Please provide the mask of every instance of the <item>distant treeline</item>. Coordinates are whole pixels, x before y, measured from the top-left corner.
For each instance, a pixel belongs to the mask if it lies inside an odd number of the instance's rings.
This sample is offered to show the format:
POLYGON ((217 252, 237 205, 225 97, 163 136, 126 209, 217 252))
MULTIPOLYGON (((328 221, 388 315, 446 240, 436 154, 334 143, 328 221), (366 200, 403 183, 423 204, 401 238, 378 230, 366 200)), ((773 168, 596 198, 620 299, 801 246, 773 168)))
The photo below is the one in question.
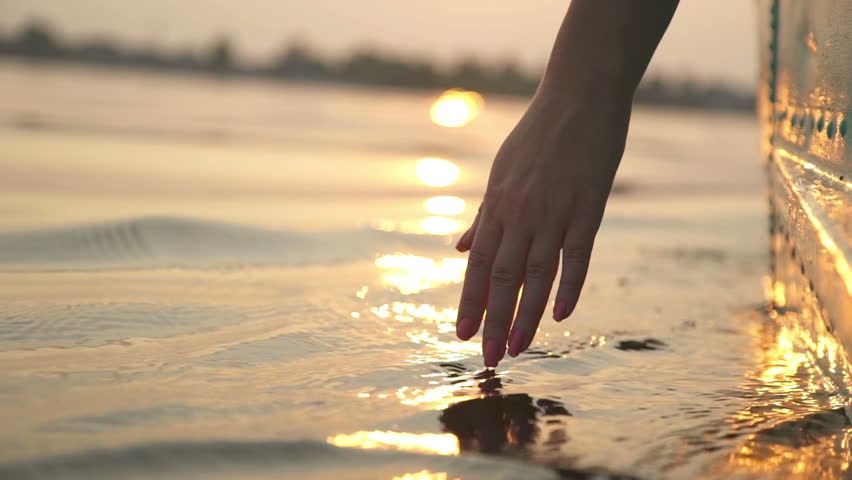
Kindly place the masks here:
MULTIPOLYGON (((135 48, 119 45, 106 37, 73 43, 61 38, 44 22, 31 22, 9 37, 0 36, 0 55, 48 61, 60 61, 103 66, 197 73, 262 77, 273 79, 427 89, 463 88, 484 93, 523 96, 533 95, 541 77, 527 73, 512 61, 499 65, 487 65, 473 58, 464 59, 449 69, 441 69, 428 60, 403 58, 371 49, 357 50, 343 60, 333 61, 316 54, 306 45, 299 43, 290 44, 276 57, 265 63, 253 65, 240 59, 231 40, 224 36, 218 38, 202 51, 167 51, 154 48, 135 48)), ((716 109, 754 110, 754 94, 720 84, 705 84, 691 80, 647 76, 636 93, 636 103, 716 109)))

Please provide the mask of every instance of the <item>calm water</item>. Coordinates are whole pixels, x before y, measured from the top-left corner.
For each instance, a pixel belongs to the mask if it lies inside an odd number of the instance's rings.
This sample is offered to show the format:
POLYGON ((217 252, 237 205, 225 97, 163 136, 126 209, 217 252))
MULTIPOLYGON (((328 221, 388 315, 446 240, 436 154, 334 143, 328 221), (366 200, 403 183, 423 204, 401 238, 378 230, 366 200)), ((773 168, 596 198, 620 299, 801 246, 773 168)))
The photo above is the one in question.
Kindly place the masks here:
POLYGON ((464 128, 443 128, 430 121, 429 108, 439 93, 389 92, 108 72, 0 63, 0 442, 0 478, 321 478, 398 479, 586 478, 595 473, 645 478, 842 477, 849 465, 848 366, 841 350, 812 312, 767 311, 763 308, 768 256, 766 204, 755 122, 749 117, 637 109, 628 148, 598 241, 584 297, 572 319, 559 325, 546 320, 531 350, 491 371, 483 370, 478 343, 457 341, 453 326, 465 259, 450 247, 459 230, 473 218, 494 150, 525 108, 520 101, 486 97, 482 114, 464 128), (441 158, 459 168, 456 180, 450 169, 419 162, 425 158, 441 158))

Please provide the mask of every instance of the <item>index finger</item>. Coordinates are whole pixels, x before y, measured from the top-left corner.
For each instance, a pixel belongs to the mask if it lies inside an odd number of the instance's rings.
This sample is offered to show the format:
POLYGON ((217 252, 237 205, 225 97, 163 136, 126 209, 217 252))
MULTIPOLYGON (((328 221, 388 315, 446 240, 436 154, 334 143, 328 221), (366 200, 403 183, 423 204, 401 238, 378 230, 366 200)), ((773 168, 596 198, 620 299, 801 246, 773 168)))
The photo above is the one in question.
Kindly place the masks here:
POLYGON ((500 230, 494 222, 481 220, 469 255, 458 313, 457 322, 457 336, 463 340, 468 340, 476 334, 482 321, 488 295, 490 273, 500 241, 500 230))

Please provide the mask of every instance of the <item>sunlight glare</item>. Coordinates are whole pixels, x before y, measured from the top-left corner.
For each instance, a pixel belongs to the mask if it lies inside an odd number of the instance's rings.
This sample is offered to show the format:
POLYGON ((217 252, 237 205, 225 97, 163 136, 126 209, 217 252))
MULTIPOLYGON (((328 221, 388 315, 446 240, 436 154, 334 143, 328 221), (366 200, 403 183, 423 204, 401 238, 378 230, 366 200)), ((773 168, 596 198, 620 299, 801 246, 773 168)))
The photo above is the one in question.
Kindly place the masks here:
MULTIPOLYGON (((422 470, 422 471, 411 473, 406 473, 400 476, 396 476, 391 480, 448 480, 448 476, 447 472, 432 472, 428 470, 422 470)), ((453 480, 459 480, 457 477, 453 480)))
POLYGON ((416 173, 419 179, 427 185, 435 187, 445 187, 455 182, 459 175, 459 168, 453 163, 447 160, 436 158, 424 158, 419 161, 416 166, 416 173))
POLYGON ((478 116, 483 106, 483 99, 481 95, 475 92, 456 89, 452 89, 444 92, 433 104, 430 111, 430 115, 433 122, 441 126, 451 128, 462 127, 478 116))
POLYGON ((457 221, 446 217, 432 216, 423 220, 420 225, 424 232, 434 235, 447 235, 461 231, 461 224, 457 221))
POLYGON ((435 196, 424 201, 424 208, 428 211, 436 215, 457 215, 463 212, 465 207, 465 203, 463 199, 453 196, 435 196))
POLYGON ((340 447, 371 449, 386 449, 445 455, 458 455, 459 451, 458 438, 452 434, 435 434, 425 433, 419 434, 413 433, 386 431, 359 431, 352 434, 340 434, 327 438, 328 443, 340 447))
POLYGON ((382 283, 395 287, 404 295, 415 293, 442 285, 461 283, 467 263, 466 258, 446 258, 439 260, 411 255, 396 254, 381 256, 375 260, 376 266, 385 270, 380 279, 382 283))

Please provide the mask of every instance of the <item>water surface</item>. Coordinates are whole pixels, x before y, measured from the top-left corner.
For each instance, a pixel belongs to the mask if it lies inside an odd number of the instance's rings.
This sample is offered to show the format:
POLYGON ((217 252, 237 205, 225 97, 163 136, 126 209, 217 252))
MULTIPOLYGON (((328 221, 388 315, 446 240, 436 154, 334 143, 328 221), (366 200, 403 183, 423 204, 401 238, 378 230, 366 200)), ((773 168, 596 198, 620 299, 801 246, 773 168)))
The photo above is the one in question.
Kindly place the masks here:
POLYGON ((754 120, 744 116, 644 109, 635 111, 626 153, 598 240, 583 299, 569 322, 545 322, 529 351, 489 372, 482 368, 479 343, 456 340, 453 328, 465 261, 450 245, 475 212, 494 150, 525 108, 521 100, 486 98, 484 111, 464 128, 443 128, 430 121, 429 109, 440 92, 377 91, 103 71, 8 63, 0 65, 0 171, 0 433, 0 478, 72 478, 384 478, 389 479, 586 478, 594 473, 641 478, 842 477, 849 463, 848 368, 843 353, 813 311, 766 310, 764 288, 768 249, 766 203, 754 120), (459 168, 457 177, 440 169, 417 169, 425 158, 440 158, 459 168))

